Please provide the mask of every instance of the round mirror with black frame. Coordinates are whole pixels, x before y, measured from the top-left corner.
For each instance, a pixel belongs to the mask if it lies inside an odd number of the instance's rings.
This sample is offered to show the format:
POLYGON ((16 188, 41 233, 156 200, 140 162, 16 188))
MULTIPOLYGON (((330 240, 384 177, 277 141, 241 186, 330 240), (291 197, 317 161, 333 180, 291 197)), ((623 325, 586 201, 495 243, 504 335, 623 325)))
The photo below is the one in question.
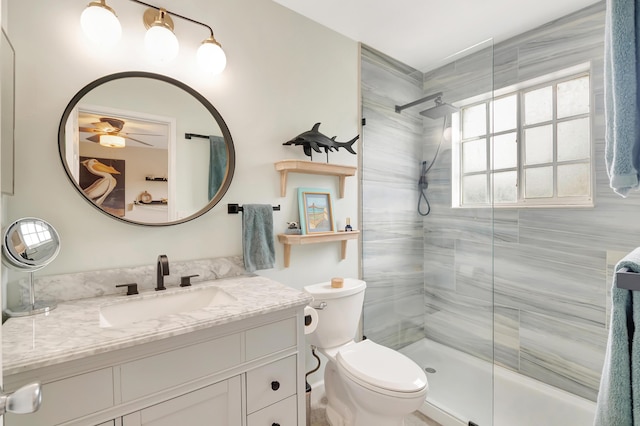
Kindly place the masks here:
POLYGON ((70 180, 83 198, 103 213, 118 220, 139 225, 160 226, 179 224, 199 217, 217 204, 229 188, 235 169, 235 151, 230 132, 221 115, 211 103, 198 92, 181 82, 166 76, 145 72, 123 72, 106 76, 89 83, 72 98, 62 115, 58 138, 60 157, 70 180))

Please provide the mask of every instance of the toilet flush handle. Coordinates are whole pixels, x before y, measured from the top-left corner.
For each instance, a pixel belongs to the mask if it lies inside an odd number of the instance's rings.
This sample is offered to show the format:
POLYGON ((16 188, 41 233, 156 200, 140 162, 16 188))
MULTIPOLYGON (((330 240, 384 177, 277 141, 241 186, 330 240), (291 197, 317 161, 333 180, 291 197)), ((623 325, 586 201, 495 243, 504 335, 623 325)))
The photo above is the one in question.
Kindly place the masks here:
POLYGON ((310 304, 309 306, 314 309, 318 310, 322 310, 326 308, 327 307, 327 303, 323 301, 324 302, 314 303, 310 304))

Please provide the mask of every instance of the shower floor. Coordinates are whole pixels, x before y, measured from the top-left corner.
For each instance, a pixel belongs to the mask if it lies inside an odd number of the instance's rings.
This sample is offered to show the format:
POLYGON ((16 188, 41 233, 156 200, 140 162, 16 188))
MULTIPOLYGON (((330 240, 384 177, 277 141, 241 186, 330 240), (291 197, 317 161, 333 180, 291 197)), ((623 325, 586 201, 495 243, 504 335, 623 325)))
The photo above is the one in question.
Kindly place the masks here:
POLYGON ((592 424, 595 410, 595 403, 499 366, 482 360, 427 339, 423 339, 399 350, 424 368, 436 370, 432 373, 427 372, 429 387, 426 402, 420 411, 445 426, 465 426, 470 421, 482 426, 494 425, 499 426, 583 426, 592 424))
MULTIPOLYGON (((493 381, 491 364, 428 339, 423 339, 399 350, 426 370, 429 386, 427 397, 427 406, 438 409, 459 420, 454 424, 467 424, 469 420, 481 425, 493 425, 492 419, 493 393, 493 381)), ((438 416, 427 411, 427 414, 431 415, 438 420, 438 416)))

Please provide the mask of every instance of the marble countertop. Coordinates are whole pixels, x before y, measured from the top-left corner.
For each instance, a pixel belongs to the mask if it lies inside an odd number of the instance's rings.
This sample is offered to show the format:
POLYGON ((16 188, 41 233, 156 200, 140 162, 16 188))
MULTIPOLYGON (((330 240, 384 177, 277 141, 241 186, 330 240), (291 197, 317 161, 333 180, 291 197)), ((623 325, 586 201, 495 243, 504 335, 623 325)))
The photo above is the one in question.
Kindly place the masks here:
POLYGON ((135 296, 110 296, 76 300, 62 303, 49 313, 26 317, 9 318, 2 327, 3 351, 3 371, 6 376, 81 358, 187 333, 293 307, 306 305, 313 299, 307 294, 261 276, 244 276, 198 283, 188 288, 170 287, 164 292, 147 291, 135 296), (150 319, 120 327, 104 328, 100 326, 100 306, 140 298, 160 297, 171 292, 197 291, 208 286, 217 286, 238 300, 232 304, 201 308, 190 312, 166 315, 155 319, 150 319))

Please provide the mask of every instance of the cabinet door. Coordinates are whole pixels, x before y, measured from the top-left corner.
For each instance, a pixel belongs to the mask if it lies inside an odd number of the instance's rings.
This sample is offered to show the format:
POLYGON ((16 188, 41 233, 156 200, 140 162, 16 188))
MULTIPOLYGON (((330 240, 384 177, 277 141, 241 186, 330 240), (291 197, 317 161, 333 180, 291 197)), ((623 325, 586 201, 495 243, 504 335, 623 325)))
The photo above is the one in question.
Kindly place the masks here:
POLYGON ((42 385, 42 404, 39 410, 32 414, 25 414, 19 415, 8 413, 5 417, 5 426, 47 426, 56 425, 112 407, 114 403, 113 376, 112 367, 102 369, 49 383, 42 385))
POLYGON ((240 378, 237 376, 232 378, 144 409, 123 417, 123 426, 173 426, 178 425, 201 426, 237 426, 241 424, 241 395, 240 378))
POLYGON ((277 402, 296 393, 296 356, 293 355, 250 371, 246 373, 247 392, 247 412, 252 413, 267 406, 277 402))
POLYGON ((296 395, 293 395, 288 398, 275 404, 269 406, 249 415, 247 418, 247 426, 271 426, 275 425, 284 426, 297 426, 297 400, 296 395))

